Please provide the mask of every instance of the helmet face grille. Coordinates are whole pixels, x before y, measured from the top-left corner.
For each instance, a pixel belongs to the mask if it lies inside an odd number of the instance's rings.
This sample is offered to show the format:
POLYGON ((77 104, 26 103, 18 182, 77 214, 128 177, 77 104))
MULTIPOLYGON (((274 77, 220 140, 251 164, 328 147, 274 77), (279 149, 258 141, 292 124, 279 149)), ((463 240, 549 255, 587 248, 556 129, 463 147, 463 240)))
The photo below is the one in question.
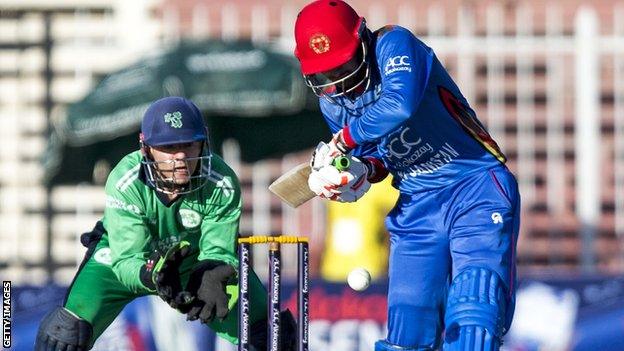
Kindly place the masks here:
POLYGON ((205 155, 175 160, 157 161, 148 160, 145 156, 141 162, 145 168, 147 181, 155 190, 165 194, 187 194, 193 192, 202 188, 207 182, 211 173, 211 160, 212 156, 209 152, 205 155), (176 177, 175 172, 171 171, 171 176, 165 176, 162 170, 162 166, 169 165, 174 165, 179 162, 183 162, 189 175, 187 182, 182 182, 176 177), (191 174, 191 165, 195 162, 195 170, 191 174))
POLYGON ((368 62, 366 45, 363 41, 361 44, 361 60, 356 68, 350 73, 338 79, 332 80, 332 78, 322 73, 308 75, 304 75, 305 84, 310 87, 318 97, 327 98, 331 103, 336 103, 335 98, 343 96, 349 97, 351 93, 358 89, 368 90, 370 83, 370 66, 368 62), (361 76, 361 80, 353 81, 353 79, 361 76))

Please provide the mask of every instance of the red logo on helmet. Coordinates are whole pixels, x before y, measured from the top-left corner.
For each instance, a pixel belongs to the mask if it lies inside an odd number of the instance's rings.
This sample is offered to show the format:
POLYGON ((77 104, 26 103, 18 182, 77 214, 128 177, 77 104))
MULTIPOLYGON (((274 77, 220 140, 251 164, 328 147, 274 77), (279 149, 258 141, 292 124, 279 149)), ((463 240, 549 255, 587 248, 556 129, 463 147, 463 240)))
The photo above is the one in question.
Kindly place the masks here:
POLYGON ((317 54, 321 54, 326 52, 329 51, 330 47, 330 41, 328 37, 324 34, 315 34, 310 38, 309 45, 312 50, 317 54))

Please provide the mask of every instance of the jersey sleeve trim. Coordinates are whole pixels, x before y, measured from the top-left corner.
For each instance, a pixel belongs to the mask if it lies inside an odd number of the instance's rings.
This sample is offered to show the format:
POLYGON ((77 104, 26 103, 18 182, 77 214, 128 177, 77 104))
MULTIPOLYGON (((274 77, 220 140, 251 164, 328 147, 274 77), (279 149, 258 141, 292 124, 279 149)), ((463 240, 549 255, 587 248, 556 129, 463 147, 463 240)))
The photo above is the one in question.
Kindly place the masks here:
POLYGON ((351 134, 349 126, 345 126, 342 131, 342 136, 345 143, 350 149, 356 148, 358 144, 356 142, 353 138, 351 134))
POLYGON ((115 185, 115 186, 119 191, 123 192, 138 178, 141 165, 141 163, 140 163, 135 166, 129 170, 121 177, 120 178, 115 185))
MULTIPOLYGON (((221 174, 216 171, 211 169, 208 178, 208 180, 214 183, 216 187, 221 189, 226 197, 231 197, 235 192, 234 186, 229 178, 221 174)), ((204 166, 204 171, 208 171, 207 166, 204 166)))

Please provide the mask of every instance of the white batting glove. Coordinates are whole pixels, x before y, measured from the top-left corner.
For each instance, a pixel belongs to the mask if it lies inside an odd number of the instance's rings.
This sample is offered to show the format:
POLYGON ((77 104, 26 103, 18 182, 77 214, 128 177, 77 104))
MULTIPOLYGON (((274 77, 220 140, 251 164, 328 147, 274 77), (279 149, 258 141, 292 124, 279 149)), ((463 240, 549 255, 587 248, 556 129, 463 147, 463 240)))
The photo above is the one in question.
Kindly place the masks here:
POLYGON ((364 178, 363 177, 361 182, 351 186, 346 186, 343 188, 339 188, 340 194, 338 194, 335 200, 341 202, 354 202, 358 200, 370 189, 371 185, 369 181, 364 178))
POLYGON ((308 186, 316 195, 322 198, 333 199, 339 194, 338 187, 348 184, 349 180, 348 176, 343 177, 335 167, 329 165, 321 167, 317 170, 313 169, 308 179, 308 186))
POLYGON ((330 166, 335 158, 341 155, 337 149, 332 149, 328 144, 324 142, 320 142, 315 149, 313 153, 310 165, 313 170, 319 170, 325 166, 330 166))
POLYGON ((344 142, 341 129, 338 133, 334 134, 332 138, 328 143, 322 142, 319 143, 313 153, 311 162, 310 164, 312 168, 317 170, 324 166, 331 165, 336 158, 340 156, 345 156, 350 153, 351 149, 346 146, 344 142))
POLYGON ((324 165, 317 170, 314 167, 308 179, 309 188, 319 197, 342 202, 353 202, 362 197, 370 188, 370 184, 367 179, 368 173, 368 169, 358 158, 349 157, 350 161, 350 165, 348 170, 340 171, 332 165, 324 165))
POLYGON ((367 166, 357 158, 349 156, 350 162, 349 169, 340 173, 349 173, 353 178, 346 185, 342 186, 337 189, 340 193, 336 199, 337 201, 344 202, 354 202, 359 199, 370 189, 371 185, 368 179, 369 171, 367 166))

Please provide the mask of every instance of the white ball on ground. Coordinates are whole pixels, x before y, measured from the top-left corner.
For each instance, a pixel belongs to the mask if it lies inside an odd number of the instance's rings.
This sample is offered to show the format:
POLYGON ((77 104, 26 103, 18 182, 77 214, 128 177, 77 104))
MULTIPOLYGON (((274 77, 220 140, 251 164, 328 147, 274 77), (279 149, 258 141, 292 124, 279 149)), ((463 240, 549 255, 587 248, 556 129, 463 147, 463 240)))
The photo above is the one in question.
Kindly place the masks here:
POLYGON ((370 273, 366 269, 362 268, 356 268, 348 274, 347 281, 348 285, 355 291, 362 291, 368 288, 370 284, 371 280, 370 273))

